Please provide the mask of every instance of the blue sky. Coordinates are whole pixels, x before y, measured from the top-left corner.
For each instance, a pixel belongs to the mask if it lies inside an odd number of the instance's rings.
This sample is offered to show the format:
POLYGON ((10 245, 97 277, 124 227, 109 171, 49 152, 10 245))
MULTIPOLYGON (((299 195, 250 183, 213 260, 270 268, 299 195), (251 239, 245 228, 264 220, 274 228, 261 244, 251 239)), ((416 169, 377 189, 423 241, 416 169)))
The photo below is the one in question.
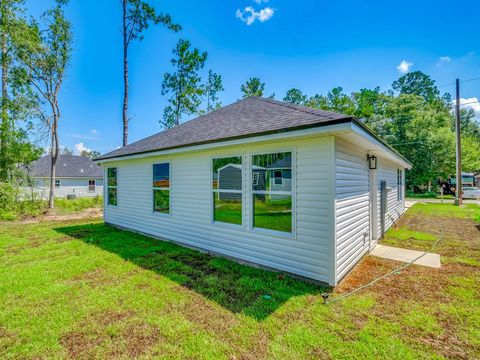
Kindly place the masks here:
MULTIPOLYGON (((177 35, 158 26, 147 29, 143 42, 133 43, 130 50, 130 143, 161 130, 159 123, 166 101, 161 94, 161 84, 164 73, 170 71, 171 50, 179 38, 189 39, 196 48, 209 52, 205 72, 210 68, 222 75, 225 89, 221 96, 224 106, 240 98, 240 85, 253 76, 259 76, 266 84, 266 96, 275 93, 277 99, 281 99, 288 88, 297 87, 308 94, 325 93, 335 86, 341 86, 349 93, 358 89, 379 86, 384 90, 404 71, 422 70, 428 74, 440 85, 452 83, 456 78, 465 79, 480 77, 480 30, 478 23, 480 4, 477 0, 455 2, 439 0, 394 1, 236 0, 201 1, 187 0, 148 0, 157 10, 171 14, 174 20, 184 27, 177 35)), ((60 128, 61 144, 71 149, 85 147, 105 153, 121 145, 122 68, 121 17, 120 0, 71 0, 66 13, 72 23, 74 35, 73 56, 61 94, 62 117, 60 128)), ((462 83, 462 99, 480 98, 480 80, 462 83)), ((26 0, 30 12, 36 15, 53 3, 49 0, 26 0)), ((442 86, 441 91, 454 93, 454 86, 442 86)), ((480 115, 480 104, 476 109, 480 115)))

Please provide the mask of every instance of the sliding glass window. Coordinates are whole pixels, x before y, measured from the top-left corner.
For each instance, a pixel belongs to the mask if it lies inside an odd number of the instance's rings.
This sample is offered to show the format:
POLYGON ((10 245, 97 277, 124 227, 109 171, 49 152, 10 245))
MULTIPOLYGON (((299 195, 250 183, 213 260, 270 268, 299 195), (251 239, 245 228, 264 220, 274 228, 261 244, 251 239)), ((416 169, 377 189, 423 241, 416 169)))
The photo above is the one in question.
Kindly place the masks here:
POLYGON ((153 164, 153 211, 159 213, 170 214, 170 163, 161 163, 159 164, 153 164))
POLYGON ((292 152, 282 152, 254 155, 252 157, 252 166, 251 170, 252 176, 253 214, 253 227, 267 229, 290 233, 292 232, 292 152))
POLYGON ((242 225, 242 157, 226 157, 213 159, 213 182, 212 186, 213 196, 213 218, 215 222, 220 222, 242 225))

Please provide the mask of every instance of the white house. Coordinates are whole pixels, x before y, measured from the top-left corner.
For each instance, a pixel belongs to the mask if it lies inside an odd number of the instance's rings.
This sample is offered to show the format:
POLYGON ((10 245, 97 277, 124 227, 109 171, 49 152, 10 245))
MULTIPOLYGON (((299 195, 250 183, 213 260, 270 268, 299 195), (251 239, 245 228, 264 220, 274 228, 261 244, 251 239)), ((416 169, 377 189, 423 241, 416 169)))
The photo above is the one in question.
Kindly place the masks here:
MULTIPOLYGON (((91 197, 103 195, 103 172, 101 166, 93 162, 91 158, 83 156, 69 155, 59 155, 56 168, 55 185, 55 197, 60 198, 65 198, 70 195, 76 197, 91 197)), ((42 198, 48 198, 50 190, 50 179, 51 155, 47 155, 31 163, 27 169, 28 174, 33 181, 33 190, 42 198)))
POLYGON ((410 168, 410 163, 355 119, 349 116, 256 97, 250 97, 198 118, 106 154, 95 160, 103 165, 106 179, 104 219, 106 223, 236 259, 280 270, 335 285, 345 276, 360 259, 374 247, 383 234, 404 211, 404 170, 410 168), (236 171, 224 172, 227 166, 236 171), (236 179, 224 179, 229 174, 236 179), (237 180, 239 169, 242 181, 237 180))

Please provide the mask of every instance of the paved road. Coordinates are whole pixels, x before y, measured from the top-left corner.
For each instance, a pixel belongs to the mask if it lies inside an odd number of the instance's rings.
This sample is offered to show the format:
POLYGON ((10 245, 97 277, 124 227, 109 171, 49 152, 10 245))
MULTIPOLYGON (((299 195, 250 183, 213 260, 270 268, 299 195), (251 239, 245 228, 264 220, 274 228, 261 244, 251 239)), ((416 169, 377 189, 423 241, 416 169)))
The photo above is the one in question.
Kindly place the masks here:
MULTIPOLYGON (((407 202, 414 203, 418 202, 431 203, 440 203, 443 201, 440 199, 429 199, 411 198, 406 198, 406 204, 407 202)), ((479 204, 480 206, 480 200, 466 199, 464 199, 463 202, 465 204, 479 204)), ((451 203, 453 204, 454 199, 445 199, 444 198, 443 203, 451 203)))

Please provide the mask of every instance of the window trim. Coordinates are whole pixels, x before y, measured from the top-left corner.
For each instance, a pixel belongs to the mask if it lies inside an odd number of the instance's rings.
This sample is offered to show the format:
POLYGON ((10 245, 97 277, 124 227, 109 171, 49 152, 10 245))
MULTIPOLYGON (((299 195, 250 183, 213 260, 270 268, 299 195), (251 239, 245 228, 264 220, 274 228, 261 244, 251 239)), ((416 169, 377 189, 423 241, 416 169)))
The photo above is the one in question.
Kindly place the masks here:
POLYGON ((259 178, 259 173, 257 172, 258 173, 253 173, 252 184, 252 186, 258 186, 259 178), (258 176, 255 176, 256 175, 258 176))
POLYGON ((397 168, 397 203, 400 203, 403 199, 403 170, 397 168))
POLYGON ((106 186, 104 186, 104 191, 106 192, 106 196, 104 198, 106 202, 106 206, 111 207, 118 207, 118 188, 119 174, 119 170, 118 166, 113 166, 111 167, 107 167, 106 170, 106 186), (113 186, 109 185, 108 178, 108 170, 115 168, 116 170, 116 181, 117 185, 113 186), (116 204, 110 204, 109 201, 109 191, 108 193, 109 188, 114 188, 117 190, 116 193, 116 204))
POLYGON ((284 184, 283 179, 283 170, 281 169, 279 170, 273 170, 274 172, 273 181, 273 185, 282 185, 284 184), (280 172, 281 177, 276 177, 275 174, 276 172, 280 172), (276 183, 276 179, 279 178, 281 180, 280 183, 276 183))
POLYGON ((246 229, 245 224, 245 204, 244 197, 245 185, 246 153, 236 153, 232 154, 228 153, 225 154, 221 153, 214 155, 210 156, 210 166, 209 164, 210 178, 210 224, 216 226, 229 228, 233 229, 237 229, 242 228, 246 229), (241 167, 242 190, 223 189, 221 192, 219 188, 215 189, 213 187, 213 161, 216 159, 229 158, 234 157, 240 157, 242 162, 241 167), (236 224, 219 221, 215 221, 215 214, 213 194, 218 192, 233 193, 237 193, 241 194, 242 215, 241 217, 242 221, 241 224, 236 224))
POLYGON ((55 182, 54 187, 56 188, 60 188, 61 186, 61 179, 59 178, 55 178, 55 182), (57 182, 58 180, 58 184, 57 186, 57 182))
POLYGON ((152 162, 150 167, 151 171, 150 181, 151 181, 150 185, 151 189, 151 207, 152 205, 151 211, 154 216, 168 217, 172 217, 172 163, 169 159, 164 161, 156 161, 152 162), (163 187, 153 187, 153 169, 154 165, 159 165, 162 164, 169 164, 169 188, 163 187), (169 190, 169 209, 168 213, 161 212, 155 211, 154 206, 154 190, 169 190))
MULTIPOLYGON (((94 179, 88 179, 88 192, 95 192, 96 190, 96 180, 94 179), (93 185, 90 185, 90 182, 93 181, 93 185), (91 190, 91 186, 93 186, 93 190, 91 190)), ((118 174, 117 177, 118 179, 118 174)))
MULTIPOLYGON (((249 207, 249 214, 247 215, 249 220, 249 226, 248 230, 254 233, 263 234, 286 238, 287 239, 297 239, 296 212, 296 194, 297 190, 296 185, 296 167, 297 147, 291 147, 283 148, 273 148, 255 151, 248 153, 249 161, 248 177, 250 185, 247 191, 249 207), (253 194, 266 193, 262 191, 254 191, 250 182, 251 178, 253 162, 253 156, 256 155, 272 154, 277 153, 283 153, 286 152, 290 152, 292 157, 291 168, 291 192, 273 191, 276 194, 284 194, 289 193, 292 200, 292 204, 291 208, 292 212, 292 228, 291 232, 286 232, 270 229, 254 227, 254 207, 253 194)), ((268 193, 272 194, 272 191, 268 192, 268 193)))

